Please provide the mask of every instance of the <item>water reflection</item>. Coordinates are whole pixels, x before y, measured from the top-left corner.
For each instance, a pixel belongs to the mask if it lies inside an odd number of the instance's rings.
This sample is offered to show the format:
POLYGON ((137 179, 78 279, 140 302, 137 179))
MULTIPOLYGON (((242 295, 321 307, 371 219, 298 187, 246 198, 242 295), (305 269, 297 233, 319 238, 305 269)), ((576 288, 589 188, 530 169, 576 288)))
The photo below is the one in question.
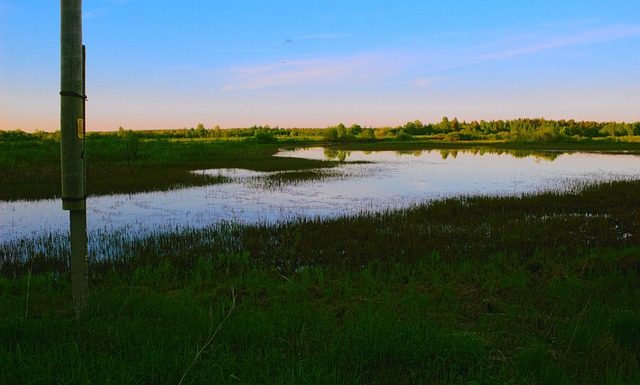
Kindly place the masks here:
MULTIPOLYGON (((222 221, 246 223, 281 221, 301 216, 325 217, 404 207, 416 203, 445 197, 477 194, 492 195, 513 195, 544 190, 564 190, 585 183, 627 178, 640 179, 640 157, 633 155, 615 155, 576 153, 538 152, 527 156, 521 151, 489 151, 485 149, 392 152, 335 151, 316 148, 284 151, 277 155, 318 159, 337 159, 343 162, 340 166, 330 169, 266 173, 235 169, 202 170, 197 172, 229 177, 229 183, 161 192, 93 197, 87 199, 89 232, 125 230, 140 234, 162 227, 201 227, 222 221)), ((59 200, 0 202, 0 242, 68 231, 68 214, 62 210, 59 200)))
MULTIPOLYGON (((412 155, 416 157, 420 157, 424 154, 429 154, 434 151, 438 151, 444 161, 450 156, 455 159, 459 152, 468 153, 481 156, 486 154, 509 155, 518 158, 522 158, 533 157, 538 160, 543 160, 552 161, 556 159, 560 156, 566 153, 561 151, 546 151, 524 150, 508 150, 483 147, 476 147, 468 149, 457 149, 419 150, 393 151, 399 155, 412 155)), ((352 151, 344 150, 339 150, 328 148, 323 150, 325 160, 336 160, 342 162, 349 160, 352 151)), ((304 152, 308 150, 302 150, 302 153, 299 152, 295 155, 286 154, 286 156, 300 156, 305 157, 304 152)), ((374 151, 355 151, 369 156, 374 151)))
POLYGON ((329 148, 325 148, 324 150, 324 154, 327 160, 336 160, 342 162, 344 162, 349 156, 351 151, 335 150, 329 148))

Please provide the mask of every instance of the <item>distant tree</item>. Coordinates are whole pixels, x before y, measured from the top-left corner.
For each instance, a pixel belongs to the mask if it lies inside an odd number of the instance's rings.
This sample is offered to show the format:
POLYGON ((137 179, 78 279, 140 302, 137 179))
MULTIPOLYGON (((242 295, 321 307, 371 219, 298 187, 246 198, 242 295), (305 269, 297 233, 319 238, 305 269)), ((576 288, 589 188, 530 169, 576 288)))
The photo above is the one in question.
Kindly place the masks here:
POLYGON ((208 134, 206 129, 204 125, 201 123, 200 122, 197 126, 196 131, 196 136, 202 138, 208 137, 207 136, 208 134))
POLYGON ((323 136, 326 141, 333 142, 337 142, 339 137, 337 128, 335 127, 329 127, 324 130, 323 135, 323 136))
POLYGON ((451 122, 450 126, 452 131, 458 132, 459 130, 460 132, 461 126, 459 122, 458 123, 457 117, 454 117, 454 118, 451 122))
POLYGON ((437 129, 439 132, 443 132, 445 133, 450 131, 451 129, 450 123, 447 117, 445 115, 442 119, 442 121, 436 126, 438 126, 437 129))
POLYGON ((259 128, 255 130, 254 136, 257 142, 263 144, 273 143, 277 142, 277 138, 273 135, 270 129, 263 128, 259 128))
POLYGON ((376 139, 384 139, 389 131, 391 129, 387 128, 379 128, 381 129, 377 129, 374 131, 374 135, 376 139))
POLYGON ((359 138, 367 140, 370 140, 375 138, 373 130, 369 129, 365 129, 360 133, 359 138))
POLYGON ((344 124, 340 123, 336 128, 338 133, 338 139, 341 141, 347 141, 349 136, 347 132, 347 129, 344 124))
POLYGON ((413 136, 409 134, 403 130, 401 130, 396 134, 395 139, 399 141, 409 141, 413 139, 413 136))
POLYGON ((352 124, 354 125, 350 126, 347 132, 349 136, 355 136, 359 135, 362 131, 362 127, 361 126, 357 124, 352 124))
POLYGON ((352 137, 348 132, 347 128, 341 123, 336 126, 328 127, 323 131, 323 135, 324 139, 330 142, 340 142, 347 143, 352 137))
POLYGON ((404 125, 403 129, 407 132, 411 133, 415 133, 417 130, 416 126, 414 122, 408 122, 404 125))
POLYGON ((125 153, 128 158, 137 158, 138 154, 140 142, 140 135, 132 130, 126 130, 122 127, 119 127, 118 133, 117 135, 124 141, 125 145, 125 153))

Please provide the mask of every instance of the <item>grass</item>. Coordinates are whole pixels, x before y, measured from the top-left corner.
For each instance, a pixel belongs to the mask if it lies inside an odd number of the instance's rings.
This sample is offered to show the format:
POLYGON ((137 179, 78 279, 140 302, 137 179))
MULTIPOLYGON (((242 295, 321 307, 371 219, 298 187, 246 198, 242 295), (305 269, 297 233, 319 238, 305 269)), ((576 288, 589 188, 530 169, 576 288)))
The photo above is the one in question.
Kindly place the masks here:
MULTIPOLYGON (((334 166, 336 162, 278 157, 273 156, 282 144, 261 144, 251 140, 189 140, 143 139, 136 145, 136 152, 132 153, 125 140, 112 136, 90 135, 87 141, 88 162, 87 167, 87 191, 89 195, 100 195, 165 190, 185 186, 198 186, 226 182, 224 178, 191 173, 192 170, 218 168, 241 168, 258 171, 300 171, 334 166)), ((33 199, 55 198, 60 196, 60 143, 52 140, 19 142, 0 142, 0 182, 3 187, 0 191, 0 200, 33 199)))
MULTIPOLYGON (((216 263, 202 260, 185 276, 170 265, 136 269, 138 273, 94 285, 87 317, 77 325, 67 303, 70 296, 69 284, 50 275, 40 277, 31 283, 34 310, 24 319, 23 304, 18 299, 25 288, 25 279, 2 279, 4 315, 0 324, 1 356, 6 368, 0 376, 3 383, 178 383, 186 371, 183 383, 366 383, 371 384, 406 383, 637 383, 639 376, 636 347, 622 341, 638 337, 637 296, 637 272, 581 275, 546 273, 536 275, 516 267, 498 267, 492 263, 434 263, 428 260, 418 263, 380 264, 358 270, 331 268, 310 268, 284 276, 275 270, 247 267, 232 274, 216 263), (237 306, 226 321, 222 323, 232 306, 235 290, 237 306), (223 325, 212 341, 211 330, 223 325)), ((612 260, 623 259, 631 250, 606 253, 612 260)))
POLYGON ((0 361, 4 363, 0 383, 229 383, 322 384, 326 383, 405 384, 427 383, 462 384, 636 384, 640 382, 640 262, 639 181, 620 181, 594 186, 582 186, 570 192, 534 194, 520 197, 467 197, 438 201, 404 210, 326 220, 304 219, 273 225, 240 226, 227 222, 205 229, 168 229, 141 239, 126 233, 97 234, 101 247, 91 249, 91 299, 85 318, 75 323, 66 264, 68 253, 63 237, 17 241, 0 247, 0 361))

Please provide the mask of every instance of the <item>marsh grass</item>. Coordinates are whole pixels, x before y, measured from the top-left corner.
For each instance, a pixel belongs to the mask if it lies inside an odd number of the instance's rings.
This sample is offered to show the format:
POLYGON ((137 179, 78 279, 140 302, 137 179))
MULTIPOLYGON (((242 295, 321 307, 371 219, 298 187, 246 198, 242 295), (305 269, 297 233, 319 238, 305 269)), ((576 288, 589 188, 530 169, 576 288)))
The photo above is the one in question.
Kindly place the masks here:
POLYGON ((637 384, 640 380, 640 295, 639 181, 619 181, 593 186, 578 186, 569 193, 548 192, 517 197, 465 197, 431 202, 407 209, 329 219, 298 219, 284 223, 241 226, 227 221, 204 229, 166 228, 140 239, 126 231, 101 233, 91 251, 91 299, 86 318, 79 324, 74 320, 67 270, 68 251, 63 235, 21 240, 0 245, 0 363, 0 383, 180 383, 217 383, 336 383, 401 384, 432 383, 637 384), (222 324, 233 305, 235 309, 212 340, 211 325, 222 324), (24 308, 28 292, 28 318, 24 308))
MULTIPOLYGON (((562 151, 587 151, 617 153, 640 153, 640 143, 633 137, 627 137, 625 141, 601 140, 555 143, 533 143, 494 141, 453 142, 434 140, 354 142, 326 147, 327 154, 335 154, 335 160, 329 161, 279 157, 273 156, 280 148, 327 145, 320 136, 311 136, 295 139, 279 140, 272 143, 261 143, 252 138, 216 139, 169 139, 159 135, 146 135, 136 138, 135 152, 127 139, 114 134, 92 133, 87 137, 87 191, 90 196, 118 193, 131 193, 164 190, 185 186, 200 186, 217 183, 226 183, 225 179, 190 172, 196 170, 220 168, 238 168, 256 171, 289 171, 279 177, 281 181, 288 179, 292 181, 314 179, 322 173, 308 170, 330 168, 340 163, 348 150, 377 151, 391 150, 401 152, 440 149, 444 156, 459 149, 481 152, 508 152, 516 156, 528 156, 533 155, 547 159, 554 159, 562 151)), ((0 140, 0 200, 37 199, 55 198, 60 196, 60 142, 52 139, 38 140, 0 140)))
POLYGON ((277 190, 289 186, 302 185, 321 181, 352 178, 354 176, 344 170, 330 169, 309 169, 311 170, 283 171, 270 173, 266 176, 254 177, 248 183, 251 187, 271 190, 277 190))
MULTIPOLYGON (((127 147, 126 141, 116 136, 93 134, 87 140, 87 191, 89 195, 158 191, 187 186, 200 186, 218 183, 225 183, 228 179, 204 174, 193 174, 191 170, 219 168, 240 168, 257 171, 303 170, 333 166, 337 162, 277 157, 273 156, 282 144, 263 144, 246 140, 194 140, 140 139, 134 155, 127 147)), ((0 200, 35 199, 55 198, 60 196, 60 143, 52 140, 20 142, 0 142, 0 196, 0 200)))

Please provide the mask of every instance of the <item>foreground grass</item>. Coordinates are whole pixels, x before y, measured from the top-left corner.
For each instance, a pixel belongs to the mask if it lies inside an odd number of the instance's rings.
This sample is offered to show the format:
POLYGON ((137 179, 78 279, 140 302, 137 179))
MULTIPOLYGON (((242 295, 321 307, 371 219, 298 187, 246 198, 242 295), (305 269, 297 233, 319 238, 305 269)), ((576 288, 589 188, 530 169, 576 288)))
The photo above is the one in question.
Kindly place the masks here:
POLYGON ((1 248, 0 318, 0 383, 181 383, 392 384, 448 383, 453 384, 636 384, 640 382, 640 247, 639 181, 628 181, 586 187, 569 194, 548 193, 517 198, 467 198, 446 200, 406 210, 330 220, 300 220, 273 226, 236 226, 230 223, 213 228, 160 233, 141 240, 122 234, 104 235, 105 248, 93 251, 91 270, 93 286, 85 319, 75 323, 62 240, 26 241, 1 248), (14 256, 22 254, 22 246, 31 251, 26 261, 14 256))
POLYGON ((638 249, 625 249, 584 256, 568 262, 559 255, 536 270, 515 262, 517 256, 492 255, 485 261, 461 261, 451 264, 425 259, 417 263, 374 264, 361 270, 312 267, 286 276, 275 270, 245 266, 232 273, 216 262, 200 260, 186 276, 167 263, 153 268, 137 268, 128 277, 114 277, 93 287, 86 319, 76 324, 69 302, 70 292, 67 280, 45 275, 0 280, 3 315, 0 324, 0 358, 3 363, 1 383, 120 383, 125 384, 178 383, 186 372, 184 383, 337 383, 397 384, 442 383, 636 384, 640 381, 638 291, 638 249), (229 319, 220 324, 231 309, 229 319))

